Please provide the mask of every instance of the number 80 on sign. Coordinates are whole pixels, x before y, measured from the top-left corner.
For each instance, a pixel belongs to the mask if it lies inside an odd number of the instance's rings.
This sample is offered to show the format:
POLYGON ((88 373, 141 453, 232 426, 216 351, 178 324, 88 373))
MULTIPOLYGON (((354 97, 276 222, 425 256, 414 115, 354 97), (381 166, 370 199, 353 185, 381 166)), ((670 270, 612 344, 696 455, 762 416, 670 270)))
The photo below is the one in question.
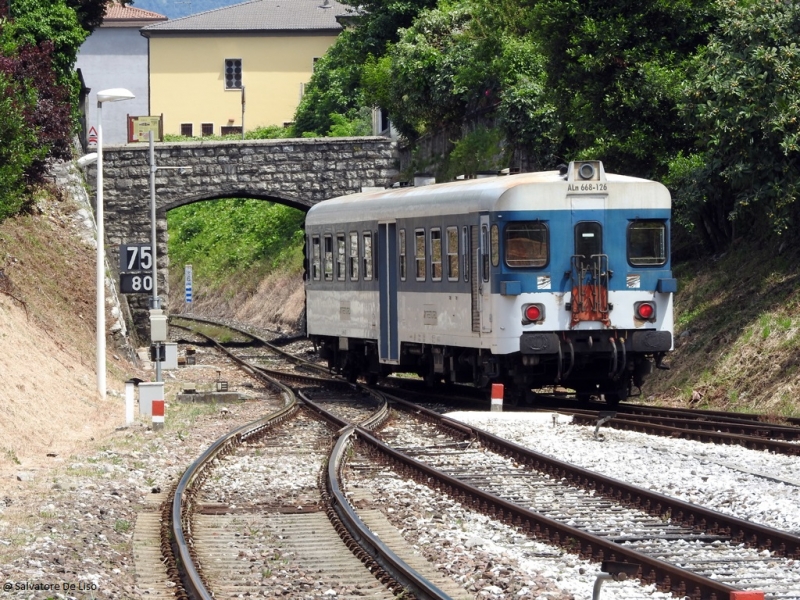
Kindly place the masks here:
POLYGON ((124 273, 120 274, 120 291, 124 294, 149 293, 153 292, 153 280, 152 273, 140 272, 138 273, 124 273))

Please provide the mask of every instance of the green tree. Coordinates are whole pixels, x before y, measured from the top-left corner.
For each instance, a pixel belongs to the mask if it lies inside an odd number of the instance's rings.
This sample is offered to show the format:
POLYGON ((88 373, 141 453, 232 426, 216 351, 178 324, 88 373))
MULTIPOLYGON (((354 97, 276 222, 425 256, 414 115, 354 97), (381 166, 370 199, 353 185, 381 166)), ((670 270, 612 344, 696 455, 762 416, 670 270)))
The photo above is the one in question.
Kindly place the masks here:
POLYGON ((302 223, 305 213, 282 205, 253 199, 225 199, 190 204, 170 211, 167 216, 170 233, 169 254, 175 264, 192 263, 198 276, 208 281, 219 281, 230 277, 231 273, 249 273, 251 281, 258 281, 258 276, 295 260, 303 243, 302 223))
POLYGON ((697 231, 713 249, 720 249, 737 235, 735 223, 744 223, 751 234, 766 236, 772 233, 781 234, 798 225, 800 184, 800 7, 797 3, 774 0, 763 2, 723 0, 724 17, 704 52, 698 56, 694 70, 695 76, 684 88, 687 100, 683 106, 685 116, 698 135, 698 150, 674 160, 671 166, 671 182, 676 191, 678 214, 684 222, 698 225, 697 231))
POLYGON ((627 0, 610 3, 604 0, 529 0, 524 16, 545 59, 546 83, 552 106, 557 107, 557 120, 563 124, 563 156, 602 158, 614 171, 656 178, 663 174, 670 158, 691 147, 694 139, 691 129, 686 127, 677 107, 682 98, 682 85, 692 58, 706 43, 711 29, 717 21, 715 0, 657 0, 645 3, 627 0))
POLYGON ((370 55, 378 57, 383 55, 388 45, 397 39, 400 30, 411 25, 421 9, 435 5, 437 0, 367 0, 363 2, 356 0, 346 0, 353 8, 350 26, 342 32, 323 58, 316 63, 314 72, 295 114, 295 135, 325 135, 334 125, 334 115, 338 115, 338 122, 345 121, 358 122, 359 110, 365 106, 361 87, 362 67, 370 55))
POLYGON ((13 0, 13 18, 3 25, 4 42, 20 47, 25 45, 37 46, 47 41, 53 44, 52 61, 58 83, 72 85, 76 81, 73 69, 79 48, 88 35, 88 31, 83 28, 74 9, 69 6, 65 0, 13 0))
POLYGON ((47 147, 38 144, 36 130, 30 126, 26 120, 26 114, 30 114, 35 109, 36 101, 35 88, 21 86, 0 70, 0 221, 19 212, 25 204, 26 196, 26 172, 35 161, 43 161, 47 153, 47 147))

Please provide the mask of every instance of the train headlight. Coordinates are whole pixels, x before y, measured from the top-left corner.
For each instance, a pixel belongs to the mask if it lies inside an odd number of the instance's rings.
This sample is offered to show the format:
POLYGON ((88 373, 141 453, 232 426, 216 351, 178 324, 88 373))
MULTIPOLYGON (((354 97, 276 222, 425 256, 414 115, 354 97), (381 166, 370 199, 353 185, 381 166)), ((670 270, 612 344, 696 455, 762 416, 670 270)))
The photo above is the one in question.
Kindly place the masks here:
POLYGON ((545 314, 544 305, 536 303, 538 304, 527 304, 522 306, 522 320, 523 324, 538 323, 544 320, 545 314))
POLYGON ((634 306, 634 310, 636 318, 647 321, 654 322, 656 317, 656 310, 655 303, 647 301, 645 302, 637 302, 634 306))

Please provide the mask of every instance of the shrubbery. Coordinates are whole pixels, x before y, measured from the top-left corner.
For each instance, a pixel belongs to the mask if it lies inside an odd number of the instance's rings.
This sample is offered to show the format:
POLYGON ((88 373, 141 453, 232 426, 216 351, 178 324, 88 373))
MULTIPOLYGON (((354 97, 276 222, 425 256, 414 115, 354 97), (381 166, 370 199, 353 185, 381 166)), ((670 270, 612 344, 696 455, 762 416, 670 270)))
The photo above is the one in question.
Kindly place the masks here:
POLYGON ((78 49, 91 30, 101 22, 105 9, 105 0, 14 0, 10 2, 0 0, 0 221, 20 212, 30 200, 32 187, 42 183, 46 174, 46 158, 71 158, 71 138, 76 124, 79 84, 74 66, 78 49))
MULTIPOLYGON (((657 0, 645 3, 597 0, 468 0, 445 2, 371 0, 367 3, 351 1, 361 8, 352 28, 343 33, 318 66, 295 117, 300 130, 328 131, 334 115, 354 115, 362 105, 386 108, 396 128, 412 145, 421 136, 447 130, 477 131, 489 124, 504 136, 504 148, 523 149, 542 169, 579 158, 601 158, 609 171, 666 181, 674 195, 677 220, 695 232, 709 249, 720 250, 737 237, 737 222, 757 238, 779 236, 800 226, 798 146, 800 138, 800 4, 781 0, 657 0)), ((439 172, 461 159, 444 157, 439 172)), ((454 147, 460 151, 474 142, 474 138, 454 147)), ((485 169, 496 153, 486 152, 485 169)))

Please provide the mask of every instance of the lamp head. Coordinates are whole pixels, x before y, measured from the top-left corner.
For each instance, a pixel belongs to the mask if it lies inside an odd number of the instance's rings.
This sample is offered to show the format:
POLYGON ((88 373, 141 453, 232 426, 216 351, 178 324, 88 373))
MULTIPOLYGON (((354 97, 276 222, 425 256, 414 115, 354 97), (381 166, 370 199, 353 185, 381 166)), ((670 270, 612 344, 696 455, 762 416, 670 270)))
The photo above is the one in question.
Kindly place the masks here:
POLYGON ((98 104, 101 104, 105 102, 113 102, 125 100, 134 99, 135 95, 127 89, 121 88, 113 88, 98 92, 97 97, 98 104))
POLYGON ((78 166, 81 168, 85 168, 85 167, 94 163, 97 161, 98 156, 99 155, 95 152, 84 155, 76 161, 78 166))

